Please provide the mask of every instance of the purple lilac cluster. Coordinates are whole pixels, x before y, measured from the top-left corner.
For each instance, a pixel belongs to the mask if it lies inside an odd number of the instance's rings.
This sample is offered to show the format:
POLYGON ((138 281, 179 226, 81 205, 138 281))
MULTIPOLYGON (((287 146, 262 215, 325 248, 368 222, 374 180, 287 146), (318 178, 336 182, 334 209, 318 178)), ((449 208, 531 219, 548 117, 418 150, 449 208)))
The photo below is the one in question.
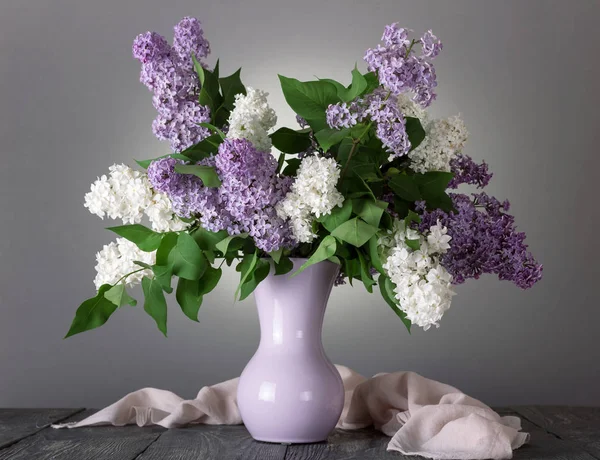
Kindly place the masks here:
POLYGON ((370 71, 376 72, 381 85, 396 95, 410 91, 414 93, 413 100, 424 107, 428 107, 435 98, 434 89, 437 85, 435 69, 430 61, 438 55, 442 48, 442 44, 430 30, 419 40, 408 40, 408 29, 400 28, 395 23, 386 26, 382 39, 385 46, 379 45, 373 49, 368 49, 364 57, 370 71), (421 55, 413 54, 413 48, 416 43, 421 43, 421 55))
MULTIPOLYGON (((151 163, 147 170, 148 178, 153 188, 157 191, 168 195, 172 203, 173 212, 181 217, 189 218, 200 215, 200 221, 202 226, 212 231, 217 231, 225 228, 229 221, 228 216, 220 213, 220 203, 217 189, 205 187, 200 178, 193 175, 178 174, 174 169, 177 164, 184 164, 184 161, 172 158, 161 158, 151 163)), ((215 166, 215 157, 210 157, 197 163, 206 166, 215 166)))
POLYGON ((216 156, 203 160, 200 164, 214 166, 222 183, 219 188, 205 188, 200 179, 192 175, 177 174, 174 170, 174 166, 182 161, 169 158, 165 158, 154 161, 148 168, 148 177, 151 184, 155 189, 168 195, 173 203, 174 212, 183 217, 198 217, 202 226, 211 231, 227 230, 230 235, 248 233, 254 240, 257 247, 266 252, 271 252, 282 247, 293 247, 293 242, 288 224, 277 215, 275 205, 282 200, 289 190, 292 178, 277 175, 277 162, 270 154, 256 150, 250 141, 243 139, 226 139, 220 146, 216 156))
POLYGON ((154 94, 153 102, 158 114, 152 125, 154 133, 158 139, 170 141, 171 147, 175 152, 181 151, 202 140, 211 133, 205 128, 201 127, 197 123, 210 122, 210 110, 198 103, 199 80, 193 68, 192 53, 199 60, 207 56, 210 51, 209 43, 204 37, 200 22, 196 18, 185 17, 175 27, 172 47, 164 37, 154 32, 147 32, 136 37, 133 44, 133 56, 142 63, 140 80, 154 94))
POLYGON ((383 145, 391 155, 390 159, 405 155, 410 149, 411 145, 406 132, 405 120, 403 115, 398 107, 397 98, 388 91, 380 87, 364 98, 353 101, 349 106, 345 103, 331 104, 326 111, 326 120, 329 126, 336 129, 349 128, 366 119, 376 123, 376 136, 381 140, 383 145))
POLYGON ((330 104, 326 110, 326 121, 329 126, 336 129, 349 128, 356 125, 359 114, 355 111, 351 112, 346 103, 339 103, 335 104, 330 104))
POLYGON ((460 284, 471 277, 477 279, 483 273, 495 274, 502 280, 507 280, 524 289, 532 287, 542 276, 542 265, 538 263, 527 249, 525 233, 516 231, 514 217, 508 214, 509 206, 508 201, 502 202, 484 193, 469 196, 462 194, 450 194, 457 213, 446 213, 441 210, 426 211, 424 202, 417 203, 417 210, 421 212, 422 221, 419 225, 420 231, 425 231, 438 222, 448 228, 448 235, 452 236, 451 247, 442 258, 441 263, 452 275, 454 284, 460 284))
POLYGON ((475 163, 469 155, 459 154, 450 161, 450 168, 454 176, 448 185, 448 188, 455 189, 462 184, 476 185, 479 189, 487 186, 493 175, 493 174, 489 172, 487 163, 483 162, 480 164, 475 163))

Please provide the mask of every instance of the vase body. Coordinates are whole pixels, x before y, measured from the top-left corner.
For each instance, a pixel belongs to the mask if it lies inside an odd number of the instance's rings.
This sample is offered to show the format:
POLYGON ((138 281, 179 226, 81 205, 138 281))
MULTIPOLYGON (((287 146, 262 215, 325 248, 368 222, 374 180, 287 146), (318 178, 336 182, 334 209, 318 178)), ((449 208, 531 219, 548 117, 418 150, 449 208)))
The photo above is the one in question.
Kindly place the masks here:
POLYGON ((275 276, 272 269, 267 278, 256 287, 255 296, 259 317, 261 335, 259 347, 241 375, 237 395, 237 400, 242 419, 253 438, 260 441, 283 443, 307 443, 324 441, 335 426, 340 416, 344 401, 344 391, 341 377, 334 366, 325 355, 321 339, 322 324, 328 299, 339 269, 338 265, 326 261, 311 266, 298 275, 290 277, 306 260, 293 258, 294 268, 289 274, 275 276))

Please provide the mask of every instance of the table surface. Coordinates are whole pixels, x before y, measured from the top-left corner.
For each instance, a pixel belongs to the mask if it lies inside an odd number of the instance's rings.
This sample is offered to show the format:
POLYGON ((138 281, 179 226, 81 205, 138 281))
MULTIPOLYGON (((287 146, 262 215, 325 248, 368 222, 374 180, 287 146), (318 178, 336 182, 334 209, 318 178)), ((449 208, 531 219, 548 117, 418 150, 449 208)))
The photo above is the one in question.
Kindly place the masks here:
MULTIPOLYGON (((409 459, 395 452, 385 452, 389 438, 372 429, 353 431, 336 430, 325 443, 297 445, 268 444, 254 441, 243 426, 212 426, 198 425, 187 428, 165 430, 161 427, 109 426, 56 430, 49 427, 51 423, 81 420, 96 411, 88 409, 0 409, 0 460, 43 460, 47 459, 100 460, 183 460, 190 459, 247 460, 318 460, 325 459, 340 460, 409 459)), ((544 406, 519 406, 495 409, 502 415, 517 415, 521 417, 524 431, 531 433, 531 442, 515 452, 514 459, 600 460, 600 408, 544 406)))

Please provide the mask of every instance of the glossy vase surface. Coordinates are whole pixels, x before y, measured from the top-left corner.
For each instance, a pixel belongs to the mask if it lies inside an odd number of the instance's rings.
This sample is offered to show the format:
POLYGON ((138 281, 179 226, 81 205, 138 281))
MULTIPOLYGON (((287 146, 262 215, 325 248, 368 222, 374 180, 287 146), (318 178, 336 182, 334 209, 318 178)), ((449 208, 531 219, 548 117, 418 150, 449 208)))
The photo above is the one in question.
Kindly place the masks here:
POLYGON ((329 296, 339 269, 339 265, 326 261, 313 265, 294 277, 290 276, 304 263, 306 259, 292 259, 295 268, 288 274, 275 276, 272 269, 267 278, 256 287, 255 294, 261 332, 259 347, 241 375, 238 388, 237 401, 244 424, 254 439, 261 441, 283 443, 307 443, 324 441, 335 426, 343 409, 344 391, 340 375, 325 354, 321 339, 323 319, 329 296))

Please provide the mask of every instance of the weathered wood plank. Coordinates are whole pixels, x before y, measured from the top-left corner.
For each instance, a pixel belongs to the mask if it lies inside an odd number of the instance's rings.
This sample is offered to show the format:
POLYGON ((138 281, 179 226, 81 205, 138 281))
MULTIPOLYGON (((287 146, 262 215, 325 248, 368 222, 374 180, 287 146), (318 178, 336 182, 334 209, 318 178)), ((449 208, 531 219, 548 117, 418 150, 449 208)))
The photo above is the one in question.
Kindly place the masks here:
POLYGON ((0 449, 15 443, 42 430, 51 424, 65 419, 70 416, 82 411, 84 409, 0 409, 0 449))
MULTIPOLYGON (((353 431, 336 430, 330 437, 327 443, 284 446, 253 441, 244 426, 207 426, 201 425, 179 429, 165 430, 159 427, 91 427, 69 430, 55 430, 47 427, 51 422, 79 420, 95 411, 86 411, 66 418, 77 410, 12 410, 0 410, 0 460, 58 460, 67 459, 104 460, 184 460, 188 459, 253 460, 377 460, 406 458, 399 454, 387 452, 388 437, 372 429, 353 431)), ((531 434, 531 442, 514 452, 514 460, 589 460, 600 459, 600 408, 583 408, 526 406, 522 407, 495 409, 503 415, 520 415, 523 422, 523 429, 531 434)))
POLYGON ((385 451, 390 438, 375 429, 365 429, 353 431, 336 430, 330 435, 326 443, 310 444, 300 444, 288 446, 286 460, 380 460, 394 458, 409 458, 396 453, 393 455, 385 451))
MULTIPOLYGON (((105 426, 71 429, 59 429, 47 428, 14 444, 0 451, 0 460, 105 460, 133 460, 160 436, 165 430, 159 427, 150 427, 142 428, 135 426, 117 427, 105 426)), ((93 409, 79 413, 67 421, 76 421, 88 416, 95 412, 93 409)))
POLYGON ((141 455, 137 460, 185 460, 190 459, 223 460, 284 460, 286 452, 286 446, 278 444, 272 444, 257 442, 253 440, 244 426, 217 426, 198 425, 179 429, 171 429, 166 432, 141 455))
POLYGON ((588 452, 596 458, 600 459, 600 408, 556 406, 519 406, 512 408, 521 416, 541 427, 545 430, 562 439, 572 441, 580 445, 588 452))
MULTIPOLYGON (((531 437, 529 443, 514 451, 513 460, 595 460, 593 456, 586 452, 581 446, 576 443, 560 439, 534 424, 528 420, 521 417, 522 425, 522 430, 529 433, 531 437)), ((501 413, 501 415, 520 415, 516 413, 501 413)))

